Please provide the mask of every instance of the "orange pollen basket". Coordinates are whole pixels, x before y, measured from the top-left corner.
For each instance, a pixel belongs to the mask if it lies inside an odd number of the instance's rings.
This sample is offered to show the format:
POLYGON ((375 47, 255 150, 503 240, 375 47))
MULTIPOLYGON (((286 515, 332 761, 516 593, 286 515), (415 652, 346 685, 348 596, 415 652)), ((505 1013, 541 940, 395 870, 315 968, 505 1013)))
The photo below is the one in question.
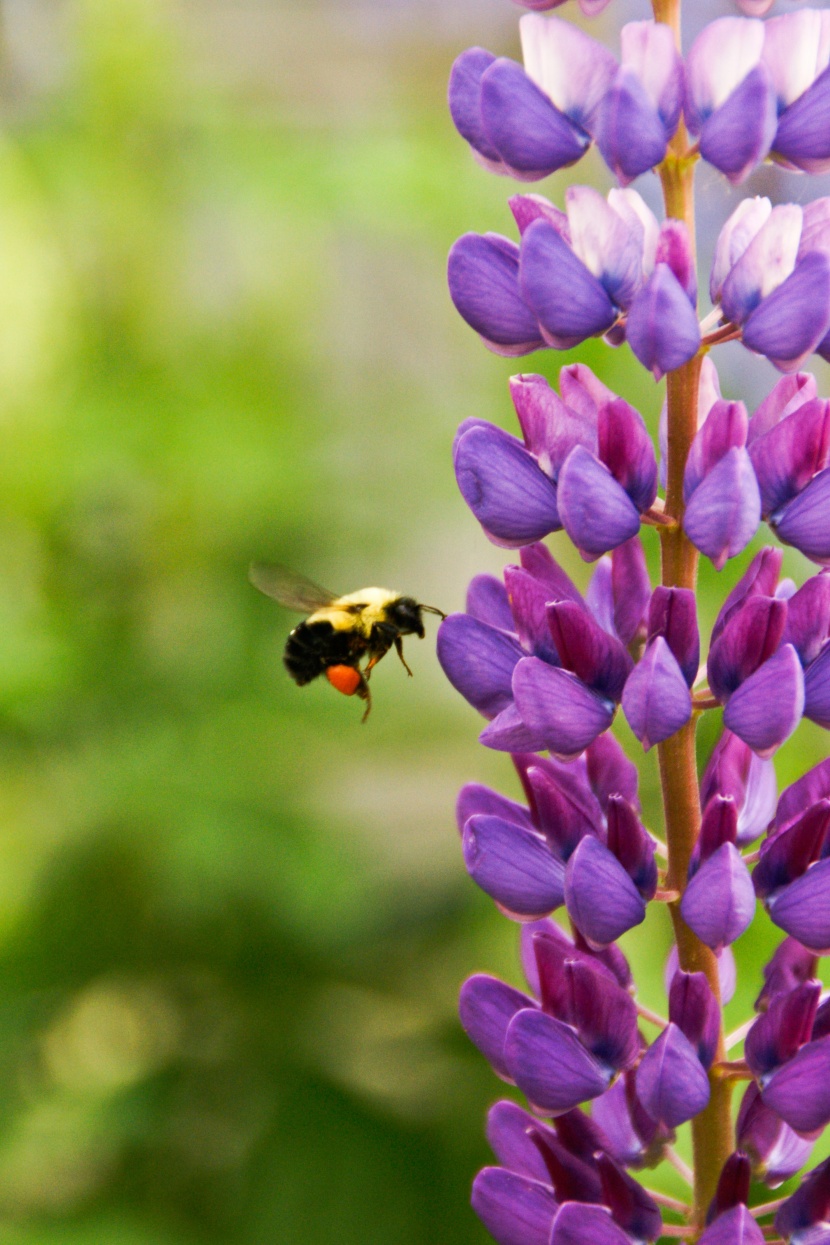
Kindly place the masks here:
POLYGON ((358 689, 362 681, 360 673, 353 667, 345 665, 336 665, 326 668, 326 676, 333 687, 345 695, 353 695, 358 689))

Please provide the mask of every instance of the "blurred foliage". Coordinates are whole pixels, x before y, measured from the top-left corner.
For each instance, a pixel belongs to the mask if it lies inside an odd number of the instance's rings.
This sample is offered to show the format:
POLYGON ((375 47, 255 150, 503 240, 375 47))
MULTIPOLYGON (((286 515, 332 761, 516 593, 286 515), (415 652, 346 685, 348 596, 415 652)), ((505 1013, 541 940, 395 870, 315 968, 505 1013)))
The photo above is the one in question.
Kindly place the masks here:
MULTIPOLYGON (((372 718, 322 684, 299 691, 281 671, 281 644, 293 619, 253 592, 245 578, 251 558, 279 559, 344 592, 368 582, 389 583, 448 609, 459 608, 468 576, 503 563, 456 496, 448 452, 454 425, 470 414, 510 424, 505 379, 516 366, 487 354, 455 316, 444 291, 444 254, 464 229, 509 228, 504 186, 474 166, 445 118, 443 87, 451 57, 488 23, 491 43, 515 52, 511 6, 462 6, 454 26, 440 4, 369 6, 166 5, 163 0, 69 0, 61 6, 5 1, 2 77, 5 123, 0 148, 0 1026, 0 1226, 11 1245, 176 1245, 338 1240, 339 1245, 420 1245, 485 1239, 466 1202, 470 1177, 487 1158, 482 1117, 499 1086, 458 1028, 454 1006, 460 979, 479 967, 517 979, 514 930, 464 877, 452 816, 456 788, 471 777, 514 785, 507 761, 476 746, 477 718, 443 683, 429 642, 408 645, 412 685, 392 658, 376 673, 372 718)), ((593 345, 580 354, 656 423, 661 395, 624 352, 593 345)), ((660 976, 669 934, 660 912, 627 939, 647 1004, 665 1007, 660 976)), ((745 1014, 772 938, 768 925, 738 948, 747 976, 734 1017, 745 1014)), ((784 770, 822 753, 816 731, 784 752, 784 770)), ((645 763, 644 806, 656 822, 658 782, 653 757, 645 763)), ((564 542, 552 542, 575 576, 587 580, 564 542)))

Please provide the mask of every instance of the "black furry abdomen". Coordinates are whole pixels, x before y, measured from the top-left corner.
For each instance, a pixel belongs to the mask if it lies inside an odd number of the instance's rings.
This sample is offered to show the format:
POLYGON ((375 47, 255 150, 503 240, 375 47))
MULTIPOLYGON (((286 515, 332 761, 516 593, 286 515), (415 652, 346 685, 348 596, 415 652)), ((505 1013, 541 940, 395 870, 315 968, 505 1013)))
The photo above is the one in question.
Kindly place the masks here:
POLYGON ((320 675, 330 666, 341 665, 355 666, 365 648, 365 641, 353 632, 335 629, 329 621, 321 620, 313 623, 302 623, 292 630, 287 639, 283 659, 285 667, 298 685, 304 685, 320 675))

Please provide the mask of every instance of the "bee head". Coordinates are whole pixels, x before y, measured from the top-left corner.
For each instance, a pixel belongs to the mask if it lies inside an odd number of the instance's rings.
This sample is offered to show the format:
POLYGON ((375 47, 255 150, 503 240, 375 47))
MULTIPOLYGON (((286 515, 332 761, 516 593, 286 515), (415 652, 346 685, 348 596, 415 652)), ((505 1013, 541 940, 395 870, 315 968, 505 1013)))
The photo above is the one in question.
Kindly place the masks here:
POLYGON ((390 621, 397 627, 401 634, 414 634, 422 638, 424 637, 424 627, 421 612, 422 608, 412 597, 399 597, 388 606, 387 613, 390 621))

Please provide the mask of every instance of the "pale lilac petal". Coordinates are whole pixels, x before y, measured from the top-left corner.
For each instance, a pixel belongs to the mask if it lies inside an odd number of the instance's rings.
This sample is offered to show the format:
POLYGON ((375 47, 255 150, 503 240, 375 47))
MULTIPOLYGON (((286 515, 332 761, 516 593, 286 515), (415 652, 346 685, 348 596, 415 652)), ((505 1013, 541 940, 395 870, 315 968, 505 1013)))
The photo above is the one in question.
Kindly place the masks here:
POLYGON ((536 1007, 535 1003, 528 996, 487 974, 477 974, 466 980, 461 989, 459 999, 459 1013, 462 1026, 467 1034, 502 1079, 510 1080, 511 1076, 504 1058, 504 1043, 510 1021, 522 1010, 536 1007))
POLYGON ((500 1167, 488 1167, 478 1172, 473 1183, 471 1202, 474 1211, 498 1245, 548 1245, 553 1218, 557 1208, 557 1203, 552 1189, 549 1185, 500 1167))
POLYGON ((547 748, 553 753, 565 757, 577 756, 601 733, 610 725, 614 712, 614 704, 593 692, 571 673, 551 666, 536 658, 531 657, 519 662, 514 674, 513 689, 516 706, 522 719, 533 733, 545 739, 547 748))
POLYGON ((645 916, 646 904, 626 871, 616 858, 598 839, 586 835, 581 841, 570 858, 565 876, 565 897, 568 913, 575 925, 590 944, 600 947, 609 945, 629 929, 641 923, 645 916))
POLYGON ((620 545, 639 533, 640 515, 629 496, 604 465, 579 445, 570 454, 560 473, 557 497, 559 516, 569 535, 579 549, 590 556, 598 556, 620 545))
POLYGON ((747 244, 725 277, 719 296, 725 317, 737 324, 742 324, 761 302, 786 280, 795 269, 803 219, 803 210, 798 204, 785 204, 774 207, 752 237, 747 240, 746 233, 765 215, 766 201, 762 200, 752 211, 748 209, 746 215, 737 223, 730 250, 745 240, 747 244))
POLYGON ((721 569, 727 560, 741 552, 753 537, 760 523, 761 515, 761 501, 757 482, 748 453, 745 449, 734 447, 724 456, 694 492, 683 517, 683 527, 688 537, 699 550, 711 559, 716 569, 721 569))
POLYGON ((798 657, 791 645, 785 645, 734 692, 724 712, 724 725, 741 738, 763 758, 769 757, 792 734, 802 715, 804 704, 804 678, 798 657))
POLYGON ((750 445, 757 439, 762 436, 804 404, 814 399, 817 395, 817 384, 814 376, 809 373, 796 373, 781 377, 767 396, 758 406, 749 422, 746 445, 750 445))
POLYGON ((620 33, 621 59, 622 65, 633 71, 641 82, 649 99, 658 111, 668 137, 672 136, 677 127, 682 107, 684 78, 682 61, 677 51, 671 28, 662 22, 640 21, 625 24, 620 33))
POLYGON ((634 668, 626 683, 622 699, 623 710, 630 726, 646 750, 668 738, 688 722, 692 712, 691 698, 688 686, 676 659, 662 636, 657 636, 648 646, 642 658, 634 668))
POLYGON ((564 863, 553 854, 550 846, 540 833, 495 816, 479 815, 468 819, 463 832, 463 849, 466 868, 474 881, 501 906, 511 913, 524 917, 538 917, 559 907, 564 899, 564 863))
POLYGON ((782 112, 803 95, 827 66, 830 54, 830 14, 807 8, 800 11, 771 19, 765 25, 763 60, 768 67, 775 86, 780 111, 782 112))
POLYGON ((527 1096, 528 1100, 542 1111, 557 1113, 568 1110, 599 1095, 607 1088, 614 1071, 596 1060, 583 1045, 571 1027, 536 1009, 526 1009, 516 1013, 509 1025, 504 1047, 504 1057, 511 1077, 527 1096))
POLYGON ((448 259, 448 280, 451 298, 460 315, 495 352, 512 357, 537 349, 544 344, 535 317, 523 300, 519 286, 519 248, 508 239, 497 235, 481 235, 469 233, 462 236, 452 247, 448 259))
POLYGON ((681 903, 681 913, 686 923, 706 945, 716 950, 735 941, 750 925, 754 916, 756 903, 752 880, 740 854, 732 843, 726 841, 703 863, 686 886, 681 903))
POLYGON ((637 1093, 644 1107, 652 1118, 673 1129, 698 1114, 708 1102, 710 1093, 709 1080, 692 1045, 677 1026, 670 1023, 645 1053, 636 1073, 637 1093))
POLYGON ((523 58, 526 71, 559 109, 589 133, 593 131, 592 119, 595 109, 607 90, 617 68, 616 59, 602 44, 585 34, 570 22, 528 14, 519 20, 523 58))
POLYGON ((516 663, 525 655, 517 640, 504 632, 465 614, 454 614, 445 619, 439 627, 437 643, 438 658, 449 681, 471 704, 487 717, 493 717, 512 702, 512 673, 516 663))
MULTIPOLYGON (((710 278, 710 295, 713 305, 721 301, 723 285, 737 263, 768 219, 772 211, 772 205, 766 197, 744 198, 722 228, 717 240, 710 278)), ((746 294, 742 291, 737 300, 741 307, 746 294)), ((746 280, 747 291, 755 285, 746 280)))
POLYGON ((686 119, 692 133, 698 134, 705 119, 724 103, 733 91, 755 67, 761 59, 764 39, 764 23, 732 17, 725 17, 709 23, 694 42, 686 58, 687 105, 686 119))
POLYGON ((612 202, 590 186, 572 185, 566 190, 566 203, 573 249, 592 275, 599 280, 613 302, 618 306, 627 307, 643 280, 643 256, 644 228, 638 216, 636 228, 632 228, 630 214, 621 214, 612 206, 612 202))

